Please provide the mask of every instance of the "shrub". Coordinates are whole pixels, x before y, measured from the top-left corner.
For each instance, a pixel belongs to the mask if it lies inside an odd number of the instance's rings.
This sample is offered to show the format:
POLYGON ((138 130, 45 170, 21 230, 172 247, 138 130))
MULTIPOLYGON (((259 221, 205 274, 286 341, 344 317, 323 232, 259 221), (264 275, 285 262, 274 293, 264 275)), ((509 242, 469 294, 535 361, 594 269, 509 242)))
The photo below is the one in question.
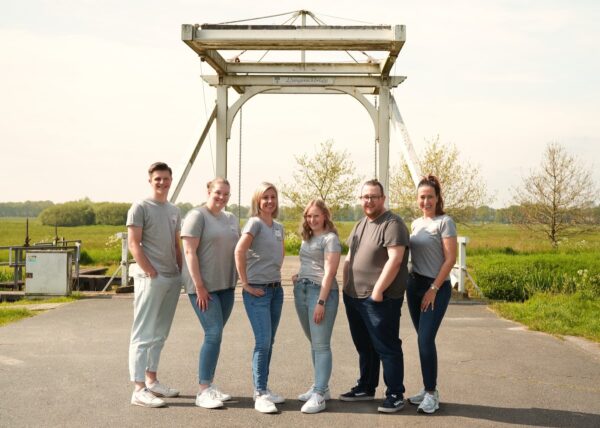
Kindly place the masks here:
POLYGON ((299 253, 302 240, 295 232, 288 232, 285 237, 285 251, 287 255, 298 255, 299 253))
POLYGON ((564 254, 555 254, 503 255, 498 254, 494 256, 488 255, 482 258, 476 269, 476 281, 485 296, 493 300, 524 301, 536 293, 578 293, 589 297, 600 296, 600 263, 594 253, 564 254))
POLYGON ((98 203, 94 205, 96 224, 111 225, 124 225, 126 222, 127 214, 130 204, 126 203, 117 203, 105 202, 103 203, 98 203))
POLYGON ((49 207, 42 211, 39 217, 43 225, 55 226, 74 226, 91 225, 95 223, 95 213, 92 204, 89 200, 81 200, 83 201, 68 202, 49 207))

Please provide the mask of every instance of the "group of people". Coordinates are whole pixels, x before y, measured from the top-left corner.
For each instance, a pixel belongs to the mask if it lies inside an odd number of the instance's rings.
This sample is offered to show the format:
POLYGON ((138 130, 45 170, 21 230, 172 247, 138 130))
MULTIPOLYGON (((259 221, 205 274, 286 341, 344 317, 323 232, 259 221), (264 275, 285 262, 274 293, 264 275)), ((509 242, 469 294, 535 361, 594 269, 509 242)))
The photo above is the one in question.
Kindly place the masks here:
MULTIPOLYGON (((218 388, 214 382, 224 328, 232 311, 236 284, 241 283, 244 307, 255 338, 252 360, 255 410, 264 413, 274 413, 285 398, 268 387, 270 365, 274 342, 282 311, 284 293, 281 284, 281 268, 285 254, 283 225, 276 221, 279 208, 278 193, 274 184, 262 183, 252 196, 251 215, 241 232, 238 219, 225 209, 230 196, 230 185, 225 178, 216 178, 207 184, 207 203, 190 211, 182 222, 178 209, 167 200, 173 172, 165 163, 154 163, 148 171, 153 196, 131 206, 127 220, 130 251, 138 264, 134 278, 134 319, 131 334, 129 357, 130 377, 135 386, 130 403, 147 407, 163 407, 162 397, 176 397, 180 392, 159 382, 157 376, 160 353, 170 330, 182 283, 204 332, 199 358, 197 406, 210 409, 222 407, 232 397, 218 388)), ((445 213, 439 180, 431 175, 420 180, 417 190, 417 203, 423 215, 413 222, 410 234, 401 217, 386 209, 384 188, 376 179, 363 183, 359 197, 365 215, 354 227, 347 241, 348 249, 342 268, 342 295, 352 339, 358 354, 359 377, 355 385, 338 397, 342 401, 374 400, 382 366, 386 392, 378 411, 391 414, 404 407, 404 362, 401 341, 399 337, 401 309, 405 293, 410 316, 417 332, 423 384, 422 391, 407 399, 421 412, 433 413, 438 409, 436 335, 450 300, 451 290, 449 275, 456 258, 456 226, 445 213), (412 266, 409 272, 409 252, 412 266)), ((300 270, 292 277, 295 307, 303 331, 310 342, 314 376, 312 386, 297 398, 305 402, 300 411, 306 413, 319 413, 331 397, 329 386, 332 369, 331 336, 337 313, 340 293, 336 279, 342 248, 330 211, 321 199, 313 199, 304 209, 301 227, 300 270)))

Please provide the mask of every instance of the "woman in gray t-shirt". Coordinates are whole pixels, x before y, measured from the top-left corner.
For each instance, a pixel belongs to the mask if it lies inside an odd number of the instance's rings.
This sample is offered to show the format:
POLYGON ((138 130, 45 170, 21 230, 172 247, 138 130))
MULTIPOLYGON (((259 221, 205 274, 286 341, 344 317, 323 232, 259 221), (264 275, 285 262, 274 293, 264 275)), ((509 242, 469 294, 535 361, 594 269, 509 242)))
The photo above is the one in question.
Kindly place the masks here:
POLYGON ((439 180, 432 174, 420 180, 417 189, 417 203, 424 216, 413 221, 410 239, 410 250, 413 270, 409 276, 407 290, 407 305, 414 325, 417 332, 419 352, 423 382, 423 389, 417 394, 408 398, 409 402, 419 405, 418 412, 433 413, 439 408, 439 394, 437 390, 437 355, 435 339, 451 297, 450 272, 456 261, 456 227, 453 220, 444 213, 444 205, 439 180))
POLYGON ((234 258, 234 250, 240 235, 239 222, 236 216, 224 210, 230 196, 230 186, 227 180, 219 177, 208 183, 208 195, 206 205, 191 210, 184 220, 181 232, 185 257, 182 278, 191 303, 204 331, 204 341, 200 350, 198 375, 199 379, 199 389, 196 399, 196 406, 207 408, 223 407, 223 402, 232 399, 230 395, 221 392, 212 384, 219 356, 223 329, 232 311, 234 300, 234 291, 237 280, 234 258))
POLYGON ((332 354, 330 344, 332 331, 337 313, 339 297, 338 285, 335 278, 340 260, 341 246, 336 229, 331 220, 331 213, 322 199, 314 199, 306 207, 303 214, 304 219, 301 228, 303 240, 300 251, 300 272, 293 276, 295 305, 302 328, 311 345, 312 360, 314 368, 314 383, 308 391, 297 398, 306 402, 300 410, 305 413, 316 413, 326 409, 326 400, 331 398, 328 384, 332 369, 332 354))
POLYGON ((255 409, 263 413, 277 413, 276 404, 285 402, 284 398, 268 389, 268 377, 274 339, 280 319, 283 303, 283 291, 281 287, 281 269, 284 253, 284 230, 282 225, 274 220, 278 213, 278 194, 274 185, 266 182, 260 185, 253 195, 251 208, 252 216, 242 230, 242 235, 235 249, 235 260, 242 288, 243 303, 255 337, 255 344, 252 361, 255 409))

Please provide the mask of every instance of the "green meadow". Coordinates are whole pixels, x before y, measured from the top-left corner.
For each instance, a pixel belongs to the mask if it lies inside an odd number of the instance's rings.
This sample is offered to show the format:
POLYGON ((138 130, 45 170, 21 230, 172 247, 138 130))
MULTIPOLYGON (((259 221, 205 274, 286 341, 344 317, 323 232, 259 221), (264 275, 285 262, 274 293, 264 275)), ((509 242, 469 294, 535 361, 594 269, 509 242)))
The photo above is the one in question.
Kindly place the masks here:
MULTIPOLYGON (((599 341, 598 322, 585 321, 600 319, 597 315, 600 295, 600 227, 573 235, 561 241, 558 250, 554 250, 542 234, 537 234, 514 225, 491 223, 493 224, 458 224, 459 235, 468 237, 467 254, 467 264, 469 272, 487 299, 494 302, 493 309, 503 316, 523 323, 531 328, 556 334, 573 334, 599 341)), ((115 270, 120 259, 120 241, 115 238, 115 234, 126 230, 125 226, 92 226, 62 227, 58 229, 58 237, 70 240, 82 240, 82 265, 108 265, 110 273, 115 270)), ((0 218, 0 246, 23 245, 25 236, 25 218, 0 218)), ((29 222, 29 235, 32 243, 53 240, 55 233, 54 227, 44 226, 36 219, 29 222)), ((297 254, 301 243, 298 232, 299 222, 285 221, 286 239, 286 253, 290 255, 297 254)), ((353 226, 353 222, 338 222, 337 226, 342 243, 346 240, 353 226)), ((0 268, 0 281, 7 281, 12 273, 6 268, 0 268)), ((8 261, 8 251, 1 251, 0 261, 8 261)), ((470 294, 477 296, 473 287, 469 287, 470 294)))

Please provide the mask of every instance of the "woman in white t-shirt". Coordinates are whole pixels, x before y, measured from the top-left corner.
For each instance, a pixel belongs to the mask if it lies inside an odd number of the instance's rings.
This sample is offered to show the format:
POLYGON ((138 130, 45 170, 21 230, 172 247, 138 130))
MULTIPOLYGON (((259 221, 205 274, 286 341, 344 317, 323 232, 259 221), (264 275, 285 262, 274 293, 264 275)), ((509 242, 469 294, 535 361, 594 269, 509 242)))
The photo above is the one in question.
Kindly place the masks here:
POLYGON ((435 343, 435 338, 449 303, 451 295, 451 284, 448 276, 456 261, 457 236, 455 223, 444 211, 444 204, 439 181, 437 177, 430 175, 421 180, 417 187, 417 203, 423 215, 412 223, 410 239, 410 251, 413 270, 409 276, 406 294, 409 311, 418 336, 419 355, 423 380, 423 390, 408 399, 410 403, 419 405, 418 412, 433 413, 439 408, 439 394, 437 390, 437 353, 435 343))
POLYGON ((340 260, 341 246, 336 229, 331 220, 331 214, 324 201, 316 198, 307 204, 303 215, 304 219, 301 228, 302 242, 299 256, 300 260, 300 272, 293 276, 295 305, 302 328, 311 345, 312 360, 314 368, 314 383, 308 391, 297 398, 306 402, 300 410, 305 413, 316 413, 325 409, 327 400, 331 398, 328 384, 332 369, 332 356, 330 342, 333 327, 337 313, 339 297, 338 285, 335 277, 340 260))
POLYGON ((182 278, 191 303, 204 331, 204 341, 200 349, 199 364, 199 389, 196 399, 196 405, 205 408, 218 408, 223 406, 223 402, 231 399, 230 395, 221 392, 212 384, 219 356, 223 330, 232 311, 237 276, 234 258, 234 250, 240 235, 239 221, 236 216, 224 210, 231 194, 229 182, 223 178, 216 178, 207 184, 207 201, 205 205, 192 209, 184 219, 181 232, 185 257, 182 278))

